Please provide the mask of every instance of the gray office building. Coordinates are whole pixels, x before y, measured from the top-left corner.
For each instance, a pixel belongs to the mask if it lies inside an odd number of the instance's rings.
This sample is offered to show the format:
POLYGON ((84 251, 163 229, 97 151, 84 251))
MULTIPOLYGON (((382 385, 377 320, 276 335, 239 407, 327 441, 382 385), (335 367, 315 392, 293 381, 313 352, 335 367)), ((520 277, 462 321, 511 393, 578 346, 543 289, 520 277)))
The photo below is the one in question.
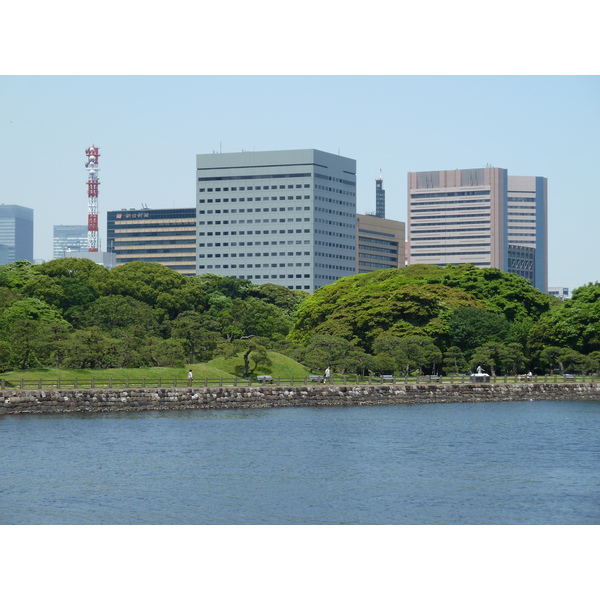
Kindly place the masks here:
POLYGON ((272 283, 311 292, 342 277, 356 273, 356 160, 312 149, 298 150, 202 154, 197 156, 197 274, 213 273, 251 280, 257 284, 272 283))
POLYGON ((10 205, 0 204, 0 244, 8 246, 7 261, 2 264, 12 263, 17 260, 26 260, 33 263, 33 209, 17 205, 10 205))
POLYGON ((77 252, 87 251, 88 245, 88 234, 87 225, 54 225, 53 248, 53 259, 58 259, 70 256, 70 253, 77 252))

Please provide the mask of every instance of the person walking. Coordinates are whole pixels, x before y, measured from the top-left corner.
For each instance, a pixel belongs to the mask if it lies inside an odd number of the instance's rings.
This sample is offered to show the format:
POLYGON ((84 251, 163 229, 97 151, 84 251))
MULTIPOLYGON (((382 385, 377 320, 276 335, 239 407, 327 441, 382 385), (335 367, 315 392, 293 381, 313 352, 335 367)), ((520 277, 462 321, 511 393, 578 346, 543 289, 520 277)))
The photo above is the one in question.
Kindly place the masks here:
POLYGON ((187 376, 188 380, 188 383, 190 387, 192 386, 193 382, 193 374, 191 369, 190 369, 187 376))
POLYGON ((330 370, 329 366, 328 366, 325 371, 325 376, 324 374, 325 382, 329 382, 330 376, 330 370))

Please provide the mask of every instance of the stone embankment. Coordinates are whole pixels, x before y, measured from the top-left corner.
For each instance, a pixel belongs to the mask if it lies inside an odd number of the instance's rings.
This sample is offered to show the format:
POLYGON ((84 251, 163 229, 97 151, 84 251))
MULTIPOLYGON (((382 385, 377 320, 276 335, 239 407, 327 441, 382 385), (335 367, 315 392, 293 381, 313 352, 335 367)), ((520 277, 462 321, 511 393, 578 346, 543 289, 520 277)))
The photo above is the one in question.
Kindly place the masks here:
POLYGON ((166 388, 108 390, 104 389, 34 390, 0 390, 0 415, 15 414, 38 414, 204 409, 274 408, 280 407, 340 406, 483 402, 558 400, 600 400, 600 383, 521 383, 517 384, 479 384, 377 385, 343 386, 339 385, 285 386, 264 385, 182 389, 166 388))

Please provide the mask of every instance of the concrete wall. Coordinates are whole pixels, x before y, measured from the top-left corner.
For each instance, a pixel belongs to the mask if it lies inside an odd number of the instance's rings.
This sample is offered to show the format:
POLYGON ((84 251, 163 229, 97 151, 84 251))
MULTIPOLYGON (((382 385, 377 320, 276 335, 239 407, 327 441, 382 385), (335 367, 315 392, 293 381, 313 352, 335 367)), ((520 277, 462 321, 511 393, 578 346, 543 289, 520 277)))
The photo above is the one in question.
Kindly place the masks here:
POLYGON ((386 385, 332 386, 325 385, 285 387, 269 385, 210 388, 177 389, 67 390, 0 390, 0 415, 164 410, 260 408, 312 406, 343 406, 475 402, 527 401, 540 400, 600 400, 600 383, 523 383, 517 384, 386 385))

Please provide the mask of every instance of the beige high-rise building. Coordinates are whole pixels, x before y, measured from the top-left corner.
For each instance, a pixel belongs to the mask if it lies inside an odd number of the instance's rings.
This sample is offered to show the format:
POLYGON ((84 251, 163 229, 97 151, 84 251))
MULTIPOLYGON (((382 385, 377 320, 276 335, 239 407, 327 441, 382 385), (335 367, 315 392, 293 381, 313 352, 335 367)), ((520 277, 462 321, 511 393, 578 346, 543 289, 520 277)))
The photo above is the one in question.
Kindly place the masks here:
POLYGON ((389 268, 401 268, 405 266, 405 224, 402 222, 378 217, 374 215, 357 214, 357 229, 356 252, 357 256, 356 273, 362 273, 389 268))
POLYGON ((541 177, 508 176, 507 169, 488 167, 484 168, 444 171, 412 172, 408 173, 408 215, 407 224, 409 264, 472 264, 476 266, 497 268, 503 271, 516 273, 526 278, 537 288, 545 292, 547 288, 547 180, 541 177))

